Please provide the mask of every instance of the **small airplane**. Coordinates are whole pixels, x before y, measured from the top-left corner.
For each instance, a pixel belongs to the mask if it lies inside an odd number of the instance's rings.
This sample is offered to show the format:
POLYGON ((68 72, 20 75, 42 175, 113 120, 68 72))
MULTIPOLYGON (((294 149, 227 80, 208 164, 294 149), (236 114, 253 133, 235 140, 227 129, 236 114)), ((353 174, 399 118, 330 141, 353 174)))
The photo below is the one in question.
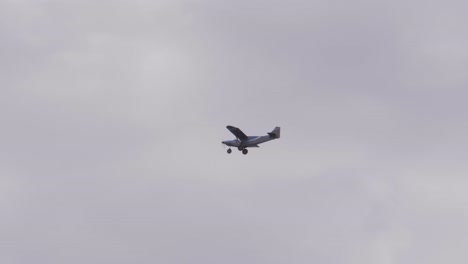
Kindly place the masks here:
MULTIPOLYGON (((225 127, 233 134, 237 137, 233 140, 222 141, 222 144, 232 147, 237 147, 245 156, 248 152, 247 148, 254 147, 260 147, 257 145, 271 140, 280 138, 280 127, 277 127, 267 134, 269 135, 261 136, 248 136, 242 132, 239 128, 231 126, 225 127)), ((229 155, 232 151, 230 147, 227 151, 229 155)))

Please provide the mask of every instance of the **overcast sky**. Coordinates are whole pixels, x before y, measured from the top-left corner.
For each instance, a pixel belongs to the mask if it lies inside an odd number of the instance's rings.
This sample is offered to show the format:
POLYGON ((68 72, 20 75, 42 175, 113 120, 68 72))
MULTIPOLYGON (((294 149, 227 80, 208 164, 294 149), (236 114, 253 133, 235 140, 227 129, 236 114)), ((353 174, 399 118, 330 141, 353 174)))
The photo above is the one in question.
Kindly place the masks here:
POLYGON ((467 1, 294 0, 290 1, 245 0, 67 1, 0 0, 0 262, 5 264, 102 263, 216 264, 220 263, 311 264, 466 263, 468 256, 468 50, 467 1), (229 156, 220 141, 233 138, 225 125, 239 126, 247 135, 263 135, 277 126, 282 126, 282 138, 262 145, 245 156, 236 150, 229 156))

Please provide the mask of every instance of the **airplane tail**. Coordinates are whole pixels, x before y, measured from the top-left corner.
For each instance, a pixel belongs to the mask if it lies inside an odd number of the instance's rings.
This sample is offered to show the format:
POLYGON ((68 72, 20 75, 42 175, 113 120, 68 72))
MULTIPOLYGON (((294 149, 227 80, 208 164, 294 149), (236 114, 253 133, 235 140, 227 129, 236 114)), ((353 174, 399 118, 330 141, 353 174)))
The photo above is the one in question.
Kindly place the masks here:
POLYGON ((269 132, 268 135, 275 139, 280 138, 280 127, 274 127, 276 128, 271 131, 273 132, 269 132))

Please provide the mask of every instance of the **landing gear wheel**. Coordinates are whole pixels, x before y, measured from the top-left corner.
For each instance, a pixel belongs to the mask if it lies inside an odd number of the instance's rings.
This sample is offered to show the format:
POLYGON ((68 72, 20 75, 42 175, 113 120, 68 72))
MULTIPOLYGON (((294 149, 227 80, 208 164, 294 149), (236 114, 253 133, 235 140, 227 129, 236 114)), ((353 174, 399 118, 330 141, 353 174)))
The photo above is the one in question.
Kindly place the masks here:
POLYGON ((232 150, 230 149, 228 149, 227 152, 229 154, 231 154, 232 150))
POLYGON ((248 152, 248 150, 247 149, 243 149, 242 152, 245 156, 248 152))

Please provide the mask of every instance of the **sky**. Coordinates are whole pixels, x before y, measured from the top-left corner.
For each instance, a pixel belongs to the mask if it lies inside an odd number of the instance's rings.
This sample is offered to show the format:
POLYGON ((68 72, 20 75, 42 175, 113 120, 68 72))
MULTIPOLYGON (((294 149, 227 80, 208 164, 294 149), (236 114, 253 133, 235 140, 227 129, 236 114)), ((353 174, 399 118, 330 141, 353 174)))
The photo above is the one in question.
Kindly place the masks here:
POLYGON ((157 263, 176 264, 195 263, 348 264, 466 263, 468 256, 468 149, 468 104, 468 34, 467 1, 442 1, 298 0, 284 1, 248 0, 66 1, 0 0, 0 262, 8 264, 45 263, 157 263), (282 127, 281 139, 264 144, 244 155, 235 149, 229 156, 220 141, 234 138, 225 125, 238 126, 248 135, 264 135, 276 126, 282 127))

